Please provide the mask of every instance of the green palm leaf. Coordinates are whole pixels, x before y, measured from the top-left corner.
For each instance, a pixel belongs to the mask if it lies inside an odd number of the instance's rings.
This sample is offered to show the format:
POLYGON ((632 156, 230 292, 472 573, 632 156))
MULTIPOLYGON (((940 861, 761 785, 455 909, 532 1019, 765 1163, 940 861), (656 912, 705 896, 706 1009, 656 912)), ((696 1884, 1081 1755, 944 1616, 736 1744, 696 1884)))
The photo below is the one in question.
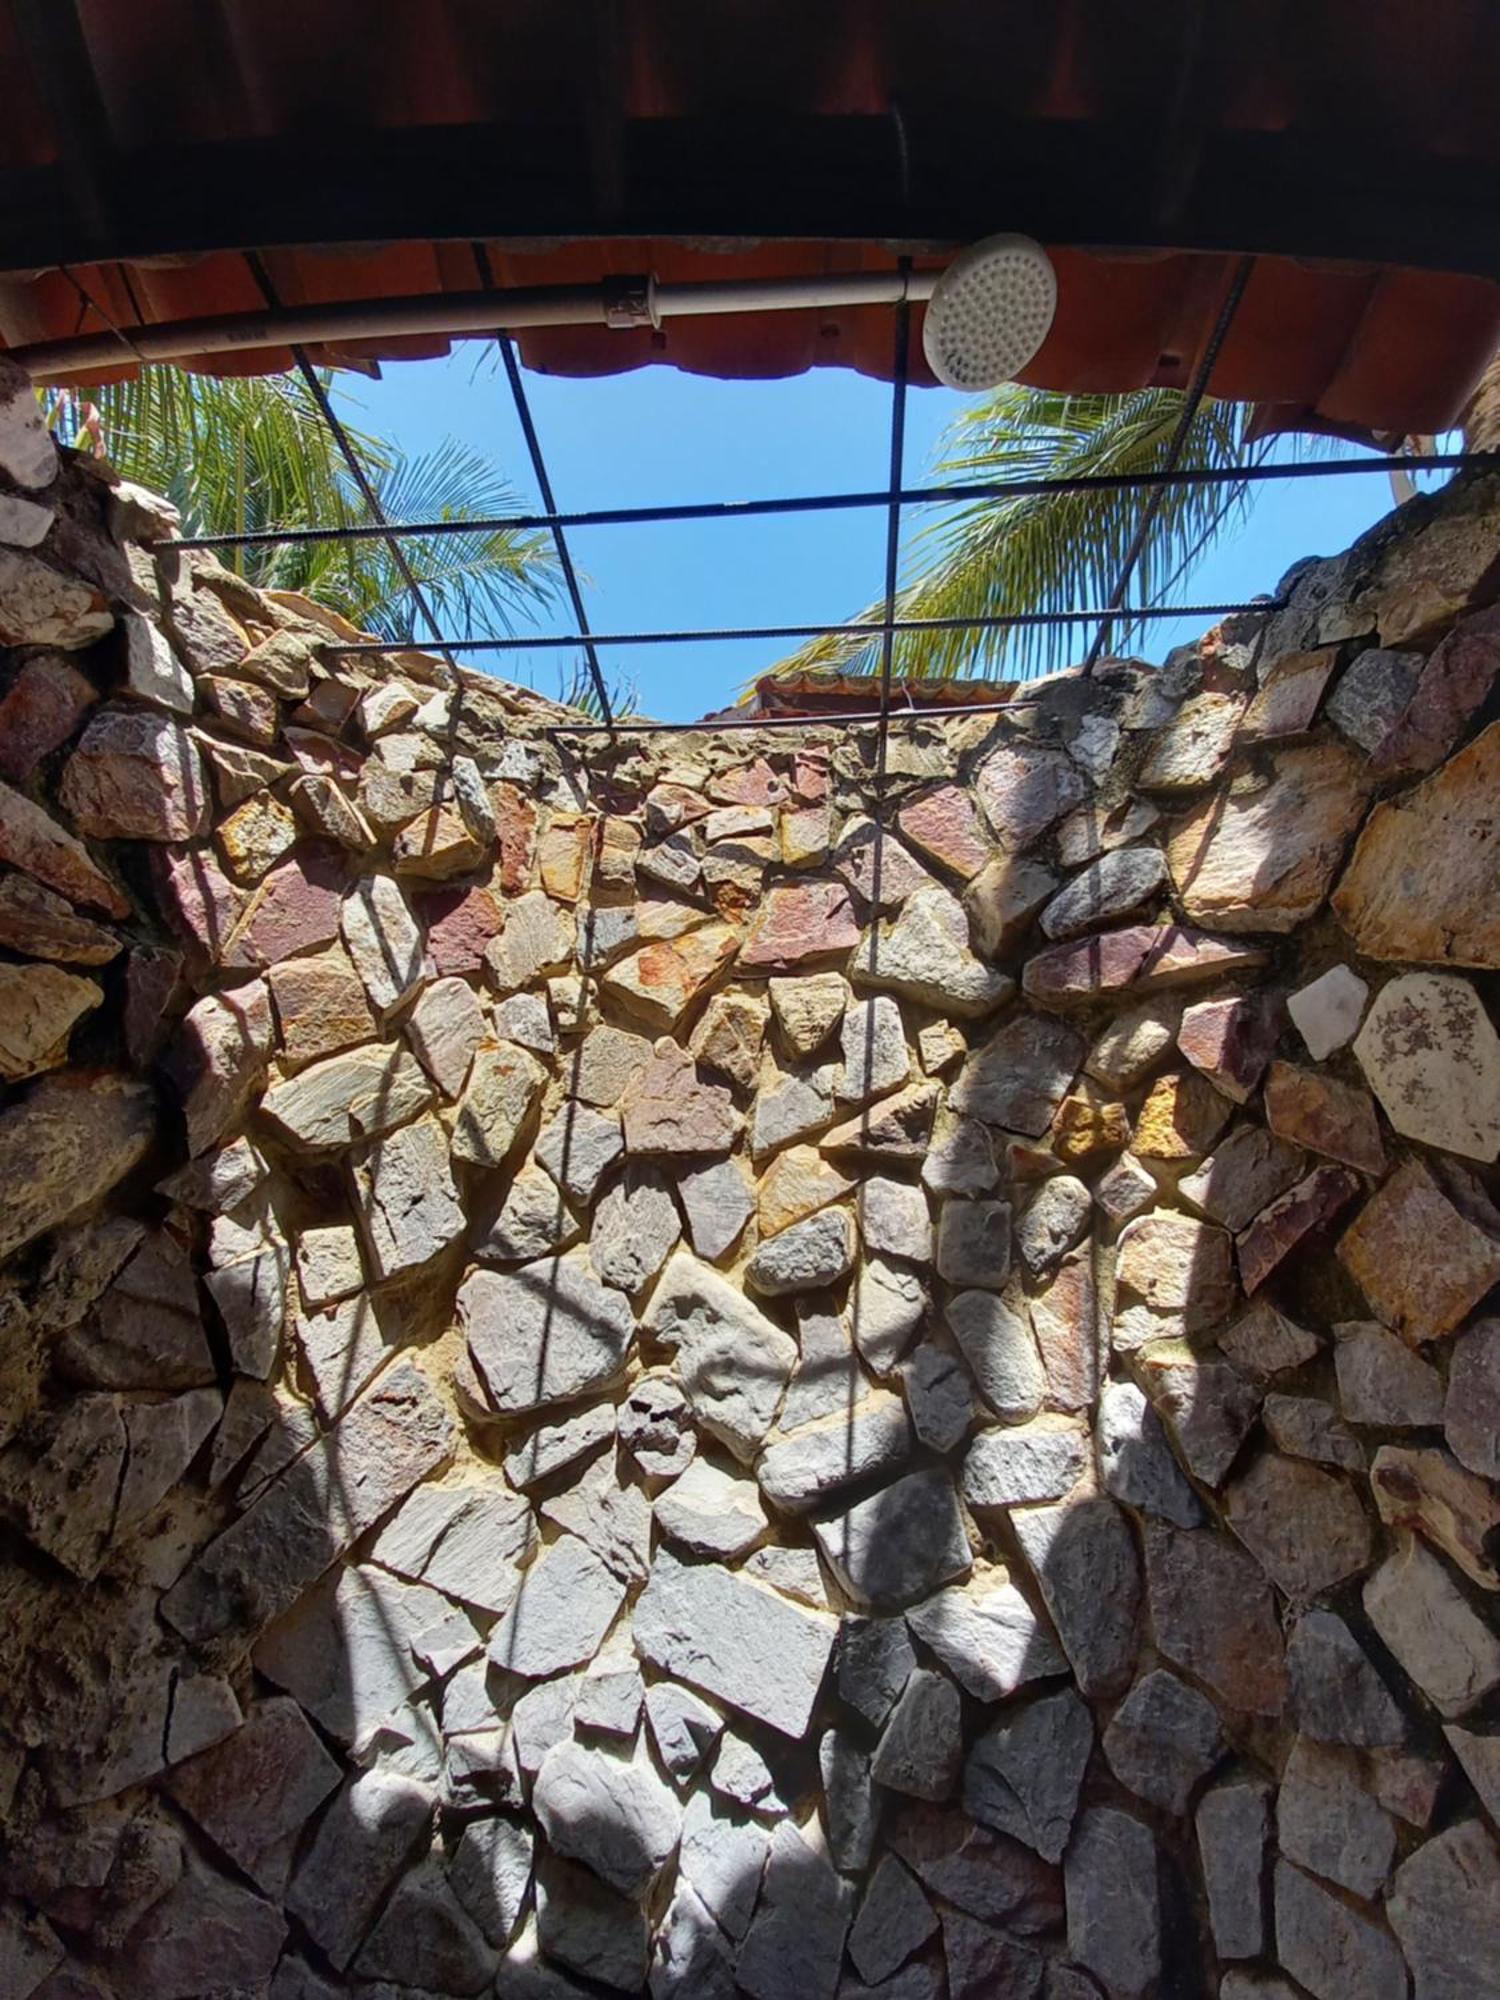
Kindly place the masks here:
MULTIPOLYGON (((912 545, 896 609, 905 618, 964 618, 1087 608, 1107 604, 1145 502, 1142 490, 1098 493, 1049 492, 951 506, 922 530, 912 545)), ((1118 396, 1072 396, 1008 385, 961 414, 944 438, 935 471, 944 480, 1035 479, 1164 470, 1182 408, 1181 392, 1149 389, 1118 396)), ((897 635, 892 670, 900 677, 1029 677, 1082 656, 1091 635, 1074 625, 897 635)), ((1135 603, 1157 603, 1245 507, 1245 481, 1166 490, 1129 593, 1135 603)), ((1189 466, 1228 467, 1260 461, 1271 447, 1247 439, 1250 406, 1209 400, 1190 425, 1181 461, 1189 466)), ((882 656, 879 637, 839 630, 812 641, 773 669, 779 675, 875 672, 882 656)), ((859 615, 862 620, 880 620, 885 606, 879 600, 859 615)), ((1129 626, 1116 624, 1111 644, 1126 644, 1129 626)))

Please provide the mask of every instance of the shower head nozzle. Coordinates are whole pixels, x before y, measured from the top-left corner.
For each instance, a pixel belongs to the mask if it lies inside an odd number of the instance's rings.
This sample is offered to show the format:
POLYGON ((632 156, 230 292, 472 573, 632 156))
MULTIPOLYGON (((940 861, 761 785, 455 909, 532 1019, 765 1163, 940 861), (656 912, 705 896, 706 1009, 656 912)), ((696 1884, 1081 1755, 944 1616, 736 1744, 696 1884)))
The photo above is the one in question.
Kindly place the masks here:
POLYGON ((1057 289, 1055 270, 1041 245, 1019 234, 996 234, 966 248, 940 275, 927 306, 923 332, 924 355, 938 380, 949 387, 974 393, 1012 380, 1039 350, 1051 326, 1056 309, 1057 289))

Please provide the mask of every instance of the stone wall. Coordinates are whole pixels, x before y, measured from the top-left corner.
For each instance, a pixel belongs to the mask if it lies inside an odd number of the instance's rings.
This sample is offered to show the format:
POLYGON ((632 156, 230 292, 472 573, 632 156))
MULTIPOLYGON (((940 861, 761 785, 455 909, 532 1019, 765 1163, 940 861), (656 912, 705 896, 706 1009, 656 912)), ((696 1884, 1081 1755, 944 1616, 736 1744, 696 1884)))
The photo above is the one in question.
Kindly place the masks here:
POLYGON ((1008 716, 902 723, 877 801, 871 731, 554 738, 547 703, 419 655, 341 663, 338 620, 169 546, 169 511, 52 449, 0 401, 0 1535, 0 1992, 17 2000, 652 1995, 855 2000, 1478 1997, 1500 1993, 1500 1321, 1481 1316, 1500 1274, 1500 1047, 1488 1013, 1500 960, 1499 482, 1469 483, 1299 576, 1290 609, 1217 632, 1157 670, 1122 660, 1043 683, 1008 716))

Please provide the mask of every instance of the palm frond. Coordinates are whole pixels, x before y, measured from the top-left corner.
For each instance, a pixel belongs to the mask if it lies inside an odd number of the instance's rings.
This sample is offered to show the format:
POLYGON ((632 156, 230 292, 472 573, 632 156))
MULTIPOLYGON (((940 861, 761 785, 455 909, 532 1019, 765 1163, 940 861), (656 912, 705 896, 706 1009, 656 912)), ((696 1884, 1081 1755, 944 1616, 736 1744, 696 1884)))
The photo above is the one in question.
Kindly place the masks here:
MULTIPOLYGON (((1140 517, 1144 494, 1140 491, 1050 492, 968 503, 948 509, 920 532, 909 554, 896 609, 904 618, 966 618, 1085 608, 1107 604, 1140 517)), ((944 438, 935 471, 944 480, 1037 479, 1159 470, 1165 467, 1183 404, 1180 391, 1144 390, 1121 396, 1072 396, 1008 385, 962 413, 944 438)), ((893 650, 893 671, 903 677, 1031 677, 1078 656, 1085 643, 1075 625, 899 634, 893 650)), ((1248 487, 1239 480, 1166 490, 1136 570, 1130 597, 1139 604, 1157 603, 1244 508, 1248 487)), ((1271 447, 1247 439, 1249 406, 1209 400, 1190 425, 1181 462, 1193 466, 1228 467, 1259 461, 1271 447)), ((779 675, 875 671, 880 659, 880 637, 842 630, 808 643, 772 670, 779 675)), ((885 606, 878 601, 858 616, 879 621, 885 606)), ((1129 627, 1115 626, 1114 644, 1128 643, 1129 627)))

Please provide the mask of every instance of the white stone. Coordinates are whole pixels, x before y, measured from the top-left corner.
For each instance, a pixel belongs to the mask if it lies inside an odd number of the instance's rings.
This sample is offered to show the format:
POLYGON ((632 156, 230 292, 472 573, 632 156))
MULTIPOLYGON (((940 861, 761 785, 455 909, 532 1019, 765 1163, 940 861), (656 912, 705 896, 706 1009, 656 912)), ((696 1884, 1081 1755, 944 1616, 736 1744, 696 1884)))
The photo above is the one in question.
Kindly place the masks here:
POLYGON ((421 993, 411 1010, 405 1027, 423 1066, 446 1098, 455 1099, 462 1092, 472 1059, 488 1034, 488 1027, 476 995, 466 980, 453 976, 437 979, 421 993))
POLYGON ((1442 1562, 1413 1538, 1403 1536, 1401 1545, 1365 1584, 1363 1595, 1365 1610, 1383 1643, 1446 1719, 1459 1718, 1500 1683, 1500 1639, 1475 1615, 1442 1562))
POLYGON ((1312 1057, 1321 1062, 1351 1041, 1359 1027, 1369 993, 1368 985, 1343 964, 1336 965, 1288 997, 1288 1012, 1312 1057))
POLYGON ((615 1379, 622 1370, 636 1326, 624 1295, 599 1283, 576 1253, 571 1257, 546 1259, 513 1272, 471 1271, 457 1291, 458 1314, 467 1334, 469 1354, 496 1411, 507 1416, 567 1400, 615 1379))
MULTIPOLYGON (((192 715, 196 703, 193 679, 177 659, 161 629, 147 618, 131 613, 122 619, 126 649, 126 685, 132 695, 183 715, 192 715)), ((13 540, 14 537, 0 535, 0 539, 13 540)))
POLYGON ((575 1742, 561 1742, 548 1752, 537 1774, 532 1807, 554 1851, 584 1862, 598 1876, 625 1895, 640 1895, 649 1887, 677 1846, 683 1816, 673 1791, 657 1777, 648 1757, 639 1754, 631 1760, 575 1742))
POLYGON ((777 1432, 760 1456, 756 1473, 763 1490, 776 1506, 788 1512, 803 1512, 828 1495, 880 1469, 901 1464, 910 1454, 911 1438, 906 1411, 900 1398, 878 1390, 853 1406, 847 1404, 789 1432, 777 1432))
POLYGON ((966 1501, 971 1507, 1003 1507, 1064 1498, 1073 1489, 1089 1457, 1087 1433, 1080 1424, 1046 1414, 1028 1423, 984 1430, 973 1439, 963 1462, 961 1487, 966 1501))
POLYGON ((949 1326, 974 1375, 983 1399, 998 1415, 1010 1422, 1022 1421, 1039 1411, 1046 1386, 1045 1371, 1020 1297, 975 1290, 958 1292, 948 1303, 946 1315, 949 1326))
POLYGON ((1470 981, 1453 975, 1419 971, 1393 978, 1381 988, 1354 1043, 1354 1053, 1395 1130, 1407 1138, 1487 1163, 1500 1155, 1500 1039, 1470 981))
POLYGON ((1029 1680, 1066 1671, 1067 1663, 1050 1632, 1023 1594, 1009 1581, 977 1577, 967 1586, 945 1588, 907 1611, 907 1622, 915 1636, 931 1649, 967 1691, 985 1703, 1006 1700, 1029 1680))
POLYGON ((654 1293, 644 1326, 659 1340, 676 1348, 676 1371, 699 1422, 747 1463, 771 1427, 798 1354, 795 1343, 717 1272, 681 1248, 671 1257, 654 1293))
POLYGON ((301 1294, 306 1305, 315 1308, 346 1298, 360 1289, 364 1280, 356 1233, 350 1225, 338 1224, 303 1230, 296 1240, 296 1261, 301 1294))
POLYGON ((394 1008, 422 982, 427 973, 421 932, 396 882, 388 876, 375 876, 356 883, 343 900, 340 922, 343 939, 375 1011, 382 1014, 394 1008))
POLYGON ((457 1599, 498 1614, 511 1604, 519 1587, 523 1565, 536 1545, 535 1525, 527 1502, 495 1479, 470 1478, 454 1485, 422 1485, 412 1494, 377 1536, 370 1553, 373 1561, 457 1599))
POLYGON ((465 1220, 449 1162, 448 1138, 437 1119, 428 1117, 380 1137, 353 1170, 366 1240, 375 1272, 384 1279, 424 1265, 464 1233, 465 1220))
POLYGON ((906 1083, 912 1070, 899 1008, 894 1000, 881 995, 849 1005, 842 1018, 841 1041, 843 1063, 835 1078, 834 1095, 841 1104, 863 1104, 906 1083))
POLYGON ((755 1482, 730 1474, 700 1456, 675 1482, 656 1497, 653 1509, 657 1524, 665 1535, 696 1553, 731 1560, 743 1554, 764 1535, 768 1522, 755 1482))

